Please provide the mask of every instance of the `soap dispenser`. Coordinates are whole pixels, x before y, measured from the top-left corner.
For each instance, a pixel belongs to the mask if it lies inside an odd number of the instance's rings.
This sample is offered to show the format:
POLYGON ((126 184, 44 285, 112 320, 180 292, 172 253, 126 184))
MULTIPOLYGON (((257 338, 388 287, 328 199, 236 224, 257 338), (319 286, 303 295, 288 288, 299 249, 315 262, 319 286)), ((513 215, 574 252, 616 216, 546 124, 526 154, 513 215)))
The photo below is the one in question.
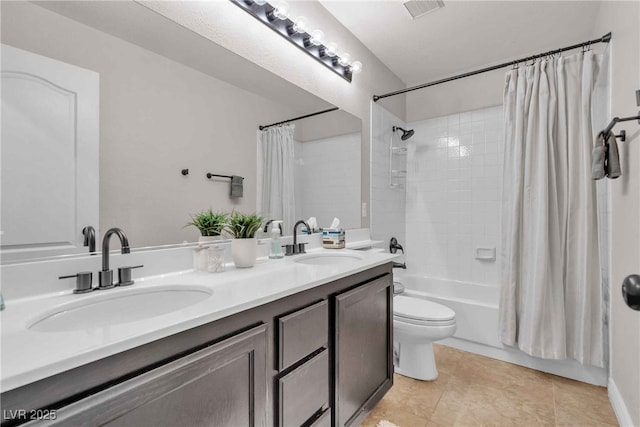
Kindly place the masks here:
POLYGON ((269 257, 271 259, 279 259, 285 257, 282 250, 281 239, 281 230, 280 223, 283 221, 272 221, 271 226, 270 234, 271 240, 271 245, 269 257))

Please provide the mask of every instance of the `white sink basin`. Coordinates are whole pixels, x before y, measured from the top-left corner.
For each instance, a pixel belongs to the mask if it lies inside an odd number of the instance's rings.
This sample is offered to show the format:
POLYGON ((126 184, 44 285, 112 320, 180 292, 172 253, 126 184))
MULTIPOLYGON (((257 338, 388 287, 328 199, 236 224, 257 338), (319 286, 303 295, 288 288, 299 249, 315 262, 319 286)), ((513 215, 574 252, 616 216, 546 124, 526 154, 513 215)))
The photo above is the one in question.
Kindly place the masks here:
POLYGON ((294 262, 302 264, 313 265, 329 265, 353 263, 364 259, 363 257, 356 254, 335 252, 337 253, 322 253, 305 255, 295 258, 294 262))
POLYGON ((174 285, 167 285, 147 288, 114 289, 94 292, 87 296, 78 296, 78 301, 60 305, 39 316, 28 324, 28 329, 43 332, 58 332, 99 328, 119 324, 128 323, 151 318, 182 309, 202 301, 210 297, 213 292, 207 288, 194 286, 174 285))

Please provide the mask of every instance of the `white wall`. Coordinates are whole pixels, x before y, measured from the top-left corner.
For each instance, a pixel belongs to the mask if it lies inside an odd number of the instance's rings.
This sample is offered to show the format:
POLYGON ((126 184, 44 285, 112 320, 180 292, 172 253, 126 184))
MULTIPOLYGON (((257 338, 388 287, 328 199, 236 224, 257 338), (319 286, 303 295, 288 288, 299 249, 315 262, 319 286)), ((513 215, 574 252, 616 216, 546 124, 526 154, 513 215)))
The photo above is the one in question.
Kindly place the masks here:
POLYGON ((475 259, 475 248, 495 248, 500 255, 500 214, 502 186, 502 163, 504 140, 502 106, 481 109, 407 124, 417 132, 409 141, 407 189, 406 201, 407 261, 413 273, 427 276, 499 286, 500 268, 500 257, 495 261, 482 261, 475 259))
MULTIPOLYGON (((623 176, 610 183, 611 201, 611 226, 610 353, 610 377, 616 388, 610 387, 610 395, 619 420, 636 426, 640 425, 640 313, 627 307, 622 298, 620 287, 623 280, 627 275, 640 273, 640 219, 638 215, 640 208, 640 132, 637 122, 626 122, 616 126, 617 131, 627 129, 628 142, 620 144, 623 176)), ((596 34, 612 31, 611 54, 611 83, 612 87, 611 116, 632 116, 640 109, 635 103, 635 90, 640 89, 640 2, 611 1, 602 3, 597 23, 596 34)))
MULTIPOLYGON (((411 92, 407 94, 407 107, 406 119, 408 123, 436 117, 440 117, 465 111, 470 111, 502 104, 503 92, 506 69, 501 69, 494 71, 411 92)), ((461 74, 466 70, 460 70, 461 74)))
POLYGON ((14 46, 98 72, 100 76, 100 228, 103 232, 114 226, 120 226, 128 233, 132 246, 152 245, 196 240, 199 233, 194 227, 183 228, 190 214, 204 209, 256 211, 256 130, 258 125, 277 121, 292 114, 292 109, 248 92, 127 42, 88 27, 27 2, 2 2, 2 42, 14 46), (211 182, 204 175, 209 171, 222 174, 237 174, 245 177, 244 198, 232 200, 228 197, 229 181, 211 182), (182 168, 189 168, 190 175, 185 177, 180 174, 182 168))
MULTIPOLYGON (((371 102, 372 115, 371 132, 371 156, 370 160, 371 168, 371 221, 370 226, 372 239, 384 241, 384 247, 387 248, 390 237, 396 237, 401 245, 405 246, 405 220, 406 184, 395 188, 390 188, 390 142, 393 126, 406 127, 404 122, 379 104, 371 102)), ((406 155, 399 155, 394 161, 394 168, 406 170, 406 155)), ((394 183, 406 183, 406 176, 394 177, 394 183)), ((394 137, 394 146, 400 145, 398 133, 394 137)))
MULTIPOLYGON (((318 64, 316 60, 305 53, 229 1, 197 2, 174 2, 150 1, 139 2, 149 8, 265 68, 361 119, 364 124, 370 123, 369 103, 374 93, 383 93, 404 88, 405 84, 394 74, 345 27, 316 0, 290 2, 292 16, 306 15, 313 28, 321 28, 328 38, 336 42, 364 65, 362 73, 355 76, 351 84, 325 67, 318 64)), ((361 177, 362 203, 368 203, 370 190, 369 173, 369 154, 370 141, 369 128, 365 125, 362 130, 362 160, 361 177)), ((401 118, 405 117, 405 96, 397 96, 386 102, 385 106, 401 118)), ((362 227, 369 226, 369 217, 362 217, 362 227)))
POLYGON ((319 227, 329 227, 335 216, 341 220, 340 226, 344 228, 359 228, 361 219, 360 212, 360 197, 361 133, 354 133, 319 140, 295 143, 295 151, 296 165, 295 169, 296 207, 296 218, 307 219, 312 216, 316 217, 319 227))

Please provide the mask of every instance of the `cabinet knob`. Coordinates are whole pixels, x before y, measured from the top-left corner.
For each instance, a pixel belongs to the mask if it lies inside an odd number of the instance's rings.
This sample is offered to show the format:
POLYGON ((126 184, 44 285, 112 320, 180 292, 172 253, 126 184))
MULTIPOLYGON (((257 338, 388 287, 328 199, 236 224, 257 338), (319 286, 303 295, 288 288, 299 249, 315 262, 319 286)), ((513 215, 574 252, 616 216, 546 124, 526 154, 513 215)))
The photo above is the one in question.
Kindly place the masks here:
POLYGON ((631 309, 635 310, 640 311, 640 275, 636 274, 628 275, 623 281, 622 286, 622 294, 625 302, 631 309))

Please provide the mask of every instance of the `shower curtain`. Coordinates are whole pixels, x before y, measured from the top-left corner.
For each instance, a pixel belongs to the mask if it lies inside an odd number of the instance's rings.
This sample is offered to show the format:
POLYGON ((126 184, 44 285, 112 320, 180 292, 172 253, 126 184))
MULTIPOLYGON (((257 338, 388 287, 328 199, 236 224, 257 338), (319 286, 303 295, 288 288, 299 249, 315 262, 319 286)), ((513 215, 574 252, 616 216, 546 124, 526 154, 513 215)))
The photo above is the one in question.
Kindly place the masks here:
POLYGON ((261 215, 268 219, 283 220, 283 230, 289 230, 295 221, 294 169, 295 165, 293 136, 295 125, 284 125, 271 127, 259 132, 258 162, 261 180, 258 203, 261 215))
POLYGON ((503 256, 500 307, 500 332, 503 343, 517 347, 529 355, 551 359, 573 358, 583 364, 604 367, 602 293, 595 184, 590 175, 591 153, 595 137, 591 125, 592 95, 601 65, 598 56, 588 51, 576 55, 539 61, 533 65, 511 70, 507 75, 504 94, 505 140, 502 219, 503 227, 503 256))

